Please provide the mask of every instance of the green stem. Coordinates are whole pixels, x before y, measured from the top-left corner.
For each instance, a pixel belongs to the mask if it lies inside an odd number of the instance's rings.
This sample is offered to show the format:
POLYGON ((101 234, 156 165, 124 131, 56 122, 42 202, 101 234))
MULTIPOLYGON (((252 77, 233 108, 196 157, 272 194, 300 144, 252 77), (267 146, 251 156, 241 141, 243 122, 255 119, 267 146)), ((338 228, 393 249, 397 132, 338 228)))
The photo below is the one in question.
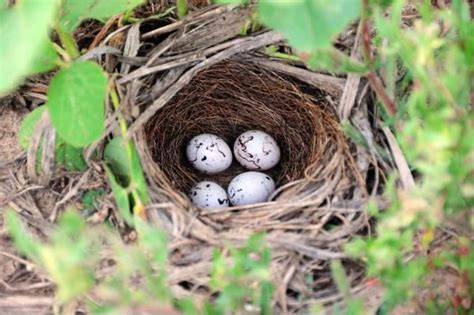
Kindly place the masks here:
MULTIPOLYGON (((121 135, 122 139, 126 139, 127 131, 127 127, 126 122, 124 118, 119 110, 120 106, 120 101, 114 85, 113 81, 109 81, 109 92, 114 109, 118 112, 118 118, 121 135)), ((133 174, 132 165, 133 153, 133 149, 132 144, 130 140, 125 140, 124 146, 127 153, 129 169, 129 174, 133 174)), ((143 209, 144 205, 143 201, 141 199, 137 189, 136 189, 132 183, 131 188, 131 193, 135 203, 135 207, 138 209, 143 209)))
POLYGON ((188 4, 187 0, 177 0, 177 12, 179 19, 181 19, 185 17, 187 13, 188 9, 188 4))
POLYGON ((62 45, 69 56, 69 60, 78 58, 80 55, 78 48, 74 39, 72 35, 64 30, 58 23, 56 26, 56 31, 61 41, 62 45))

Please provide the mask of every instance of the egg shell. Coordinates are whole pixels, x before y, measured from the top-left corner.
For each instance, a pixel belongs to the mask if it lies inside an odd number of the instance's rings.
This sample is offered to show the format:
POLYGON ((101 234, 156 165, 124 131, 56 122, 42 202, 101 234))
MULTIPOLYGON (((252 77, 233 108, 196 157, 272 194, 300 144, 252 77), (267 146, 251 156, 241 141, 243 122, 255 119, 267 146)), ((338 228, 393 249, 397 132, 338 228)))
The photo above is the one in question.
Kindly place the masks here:
POLYGON ((214 182, 210 181, 202 181, 195 185, 190 191, 189 196, 193 204, 199 208, 206 209, 211 209, 224 208, 229 206, 229 201, 228 196, 225 190, 218 184, 214 182))
POLYGON ((275 190, 275 183, 273 179, 266 174, 259 172, 252 171, 248 172, 242 173, 232 179, 228 187, 228 194, 231 204, 235 206, 240 206, 263 202, 267 201, 270 196, 275 190))
POLYGON ((213 174, 221 172, 227 169, 232 163, 232 151, 225 141, 221 138, 212 134, 201 134, 191 139, 188 144, 186 150, 186 154, 189 162, 198 170, 206 174, 213 174))
POLYGON ((280 160, 281 152, 277 143, 273 137, 266 133, 258 130, 251 130, 241 134, 236 140, 234 144, 234 156, 241 165, 250 170, 257 170, 261 171, 268 170, 277 165, 280 160))

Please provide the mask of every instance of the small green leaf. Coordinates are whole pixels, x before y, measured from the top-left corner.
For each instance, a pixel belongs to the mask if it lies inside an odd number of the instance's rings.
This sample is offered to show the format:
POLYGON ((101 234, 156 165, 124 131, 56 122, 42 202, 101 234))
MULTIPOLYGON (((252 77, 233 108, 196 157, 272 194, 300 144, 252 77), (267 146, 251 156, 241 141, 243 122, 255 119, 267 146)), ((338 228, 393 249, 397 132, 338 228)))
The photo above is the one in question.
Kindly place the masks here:
POLYGON ((65 166, 66 170, 73 171, 84 171, 87 167, 86 163, 83 156, 83 152, 82 148, 77 148, 72 146, 68 144, 58 137, 56 143, 55 151, 56 157, 56 163, 60 166, 65 166))
POLYGON ((150 198, 148 192, 148 188, 142 167, 141 166, 139 157, 137 152, 134 146, 132 144, 132 151, 131 170, 131 174, 132 182, 137 189, 141 200, 144 204, 148 203, 150 198))
POLYGON ((144 3, 144 0, 116 0, 112 1, 108 0, 64 0, 62 5, 60 17, 60 23, 62 24, 65 31, 71 32, 79 25, 81 21, 87 18, 98 19, 96 20, 104 21, 111 16, 119 14, 132 9, 141 4, 144 3))
POLYGON ((104 151, 104 158, 109 164, 115 176, 117 176, 124 187, 131 186, 135 187, 138 191, 142 202, 147 203, 149 200, 148 190, 145 177, 141 166, 138 154, 134 146, 130 145, 131 151, 131 155, 130 159, 122 139, 123 138, 118 137, 111 140, 107 145, 104 151))
POLYGON ((102 197, 105 193, 105 189, 103 188, 98 188, 96 189, 92 189, 85 192, 81 198, 82 206, 83 209, 93 208, 95 206, 97 198, 102 197))
POLYGON ((351 21, 357 18, 360 12, 360 1, 350 0, 341 0, 337 1, 329 0, 290 0, 285 1, 261 0, 259 3, 259 11, 262 19, 265 24, 284 34, 295 48, 302 52, 312 51, 318 48, 325 48, 330 47, 331 43, 335 38, 351 21))
POLYGON ((99 65, 92 62, 76 62, 69 67, 60 70, 51 81, 48 93, 48 108, 52 123, 61 138, 68 143, 76 147, 82 147, 91 143, 98 139, 101 135, 104 128, 104 103, 107 81, 107 77, 102 70, 99 65))
POLYGON ((120 181, 124 187, 128 186, 130 182, 130 165, 128 155, 123 143, 123 138, 117 137, 108 142, 104 150, 104 158, 106 162, 107 162, 113 173, 120 181))
POLYGON ((107 176, 109 180, 109 183, 112 189, 112 193, 115 199, 118 208, 123 218, 127 224, 133 225, 133 218, 131 213, 129 196, 127 190, 120 185, 117 181, 115 177, 110 168, 106 166, 105 168, 107 176))
POLYGON ((0 80, 0 96, 8 93, 28 75, 38 71, 43 71, 49 67, 38 67, 38 60, 48 59, 53 55, 47 46, 49 41, 48 36, 48 27, 54 16, 57 2, 53 0, 47 1, 27 0, 19 1, 11 8, 0 7, 0 67, 1 71, 0 80))
POLYGON ((5 222, 9 233, 12 237, 15 243, 16 248, 21 252, 25 254, 34 259, 38 257, 39 243, 31 238, 30 234, 24 228, 21 221, 18 217, 14 210, 10 209, 5 213, 5 222))
POLYGON ((42 114, 46 108, 46 106, 39 106, 31 112, 26 115, 23 120, 20 126, 18 134, 18 140, 19 144, 22 149, 27 150, 29 146, 32 135, 36 124, 40 118, 42 114))

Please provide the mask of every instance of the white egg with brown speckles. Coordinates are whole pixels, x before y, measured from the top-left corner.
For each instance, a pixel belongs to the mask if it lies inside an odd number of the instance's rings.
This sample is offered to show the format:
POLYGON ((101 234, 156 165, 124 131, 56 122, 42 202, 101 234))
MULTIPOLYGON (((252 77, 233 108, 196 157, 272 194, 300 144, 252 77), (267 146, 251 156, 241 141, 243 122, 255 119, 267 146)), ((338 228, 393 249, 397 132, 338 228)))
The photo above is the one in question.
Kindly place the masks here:
POLYGON ((190 191, 189 196, 193 204, 199 208, 204 209, 213 209, 224 208, 229 206, 229 201, 228 196, 225 190, 218 184, 214 182, 210 181, 202 181, 195 185, 190 191))
POLYGON ((263 202, 266 202, 275 190, 275 183, 271 177, 261 172, 250 171, 248 172, 242 173, 232 179, 228 187, 228 194, 231 204, 235 206, 240 206, 263 202))
POLYGON ((188 144, 186 150, 186 154, 189 161, 196 169, 206 174, 215 174, 226 170, 232 163, 232 153, 230 148, 222 138, 212 134, 201 134, 191 139, 188 144))
POLYGON ((241 134, 236 140, 234 144, 234 155, 238 162, 247 169, 261 171, 268 170, 277 165, 280 160, 281 152, 277 143, 273 137, 264 132, 256 130, 251 130, 241 134))

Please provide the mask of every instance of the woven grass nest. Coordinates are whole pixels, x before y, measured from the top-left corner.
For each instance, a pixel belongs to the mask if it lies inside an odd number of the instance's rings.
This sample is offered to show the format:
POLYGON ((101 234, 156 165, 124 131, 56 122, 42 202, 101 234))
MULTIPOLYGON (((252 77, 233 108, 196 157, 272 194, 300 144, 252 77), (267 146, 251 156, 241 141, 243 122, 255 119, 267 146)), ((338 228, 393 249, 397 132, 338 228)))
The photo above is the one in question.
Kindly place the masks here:
MULTIPOLYGON (((164 60, 179 60, 178 56, 198 56, 210 52, 207 58, 201 59, 191 67, 174 68, 164 73, 140 73, 140 84, 143 88, 136 93, 144 110, 130 130, 135 133, 135 139, 150 187, 153 202, 148 213, 149 218, 169 232, 171 240, 169 284, 180 294, 207 298, 215 293, 209 287, 213 248, 231 244, 238 246, 244 244, 248 237, 257 232, 265 232, 267 244, 272 250, 271 272, 276 291, 273 304, 276 310, 285 313, 303 311, 314 303, 329 304, 342 299, 331 276, 330 261, 341 258, 354 292, 360 291, 365 276, 363 264, 349 259, 341 249, 355 234, 367 234, 370 230, 369 218, 364 208, 368 198, 366 178, 368 168, 377 169, 366 158, 360 159, 360 152, 341 130, 340 115, 334 105, 342 93, 344 79, 321 74, 315 81, 312 72, 284 61, 272 60, 254 50, 271 43, 281 43, 281 36, 268 31, 250 38, 229 40, 230 21, 224 33, 212 43, 201 41, 199 49, 192 30, 187 41, 179 36, 172 41, 158 46, 154 51, 160 51, 167 43, 169 55, 164 54, 164 60), (194 184, 202 180, 213 180, 226 187, 232 178, 244 170, 236 161, 223 174, 205 175, 195 170, 186 159, 185 148, 191 138, 202 133, 214 133, 232 145, 238 134, 251 129, 266 131, 276 139, 282 151, 281 162, 268 172, 277 182, 277 190, 270 201, 259 204, 210 210, 198 209, 192 205, 187 193, 194 184), (169 88, 160 86, 170 80, 169 88), (154 91, 160 89, 165 91, 160 95, 154 91), (215 47, 224 47, 219 53, 215 47)), ((208 24, 222 31, 221 16, 208 24)), ((225 21, 231 20, 235 11, 226 12, 225 21)), ((132 79, 136 75, 132 72, 127 76, 132 79)), ((376 190, 377 182, 369 189, 376 190)), ((240 28, 234 28, 235 37, 240 28)))
MULTIPOLYGON (((355 195, 354 190, 365 190, 365 184, 353 157, 354 147, 341 131, 337 115, 319 94, 315 96, 303 92, 304 84, 299 86, 295 80, 251 63, 227 60, 216 64, 200 72, 146 123, 138 138, 149 177, 157 183, 156 199, 161 200, 167 195, 169 211, 176 217, 166 218, 166 223, 179 226, 182 222, 178 215, 186 213, 193 216, 195 222, 181 228, 188 230, 170 258, 176 263, 190 268, 208 266, 211 262, 211 246, 228 242, 240 244, 253 233, 265 231, 274 255, 272 267, 280 280, 292 277, 285 290, 290 300, 299 296, 324 296, 327 292, 336 293, 328 267, 330 259, 345 257, 340 248, 353 233, 363 230, 368 221, 364 213, 340 212, 333 206, 349 204, 355 195), (236 162, 225 172, 214 175, 205 175, 194 169, 186 159, 185 148, 191 138, 202 133, 212 133, 220 136, 229 143, 233 143, 239 134, 250 129, 262 130, 274 136, 282 149, 282 158, 278 166, 267 172, 274 177, 278 188, 270 202, 224 209, 206 210, 195 209, 186 195, 192 186, 202 180, 213 180, 226 187, 232 178, 245 170, 236 162), (322 282, 313 288, 303 281, 308 275, 322 282)), ((181 278, 179 282, 201 293, 205 293, 208 271, 204 268, 181 278)), ((355 281, 360 280, 363 274, 363 268, 355 263, 349 266, 355 281)), ((162 224, 164 218, 157 218, 162 224)))

